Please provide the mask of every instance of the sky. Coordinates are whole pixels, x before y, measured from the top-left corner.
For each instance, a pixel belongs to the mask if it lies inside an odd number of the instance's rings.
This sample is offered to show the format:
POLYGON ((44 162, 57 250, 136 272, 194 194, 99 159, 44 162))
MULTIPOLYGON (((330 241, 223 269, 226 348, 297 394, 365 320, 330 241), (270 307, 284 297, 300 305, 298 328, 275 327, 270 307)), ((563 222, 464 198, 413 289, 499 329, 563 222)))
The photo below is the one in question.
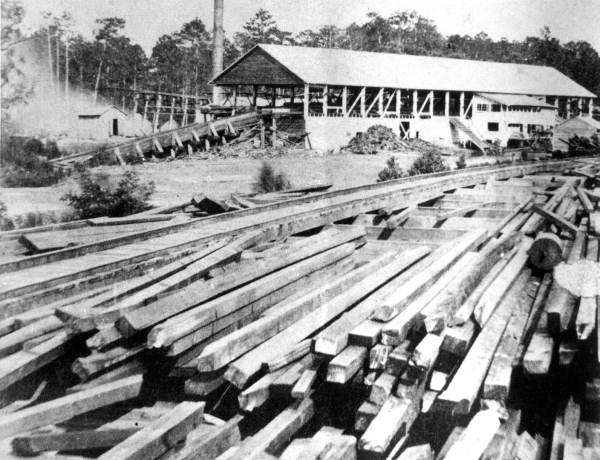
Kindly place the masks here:
MULTIPOLYGON (((244 0, 224 0, 224 27, 228 36, 242 29, 243 24, 261 7, 270 11, 281 28, 296 33, 309 28, 314 29, 326 24, 334 24, 343 28, 353 22, 362 23, 366 21, 366 13, 373 11, 385 17, 396 11, 413 10, 434 21, 442 34, 474 34, 484 31, 495 40, 505 37, 511 40, 520 40, 531 35, 538 36, 542 27, 549 26, 553 35, 563 42, 582 40, 590 42, 595 49, 600 52, 600 0, 244 0)), ((149 54, 159 36, 177 31, 184 23, 198 16, 211 30, 213 0, 22 0, 26 13, 24 24, 26 30, 34 30, 42 23, 42 11, 51 11, 59 15, 64 11, 69 12, 74 20, 74 30, 89 38, 93 36, 94 22, 97 18, 116 16, 126 19, 125 33, 149 54)))

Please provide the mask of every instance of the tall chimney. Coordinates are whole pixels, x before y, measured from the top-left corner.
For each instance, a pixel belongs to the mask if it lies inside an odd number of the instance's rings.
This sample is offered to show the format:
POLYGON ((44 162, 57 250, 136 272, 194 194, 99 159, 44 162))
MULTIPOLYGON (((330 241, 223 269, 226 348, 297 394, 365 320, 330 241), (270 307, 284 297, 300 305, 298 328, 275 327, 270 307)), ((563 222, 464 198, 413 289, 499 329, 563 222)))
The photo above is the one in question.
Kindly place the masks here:
MULTIPOLYGON (((212 57, 213 71, 213 78, 220 74, 223 69, 224 39, 223 22, 224 0, 214 0, 214 14, 213 37, 213 53, 212 57)), ((221 104, 223 99, 222 94, 222 89, 215 85, 213 88, 213 104, 221 104)))

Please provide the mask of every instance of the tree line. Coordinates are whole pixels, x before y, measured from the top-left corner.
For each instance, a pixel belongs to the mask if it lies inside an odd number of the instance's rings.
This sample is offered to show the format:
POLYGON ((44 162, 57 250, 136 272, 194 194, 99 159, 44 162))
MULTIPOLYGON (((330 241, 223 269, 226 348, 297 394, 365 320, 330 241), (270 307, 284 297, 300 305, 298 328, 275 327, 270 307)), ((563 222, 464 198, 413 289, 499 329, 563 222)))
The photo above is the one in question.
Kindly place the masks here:
MULTIPOLYGON (((553 66, 600 97, 600 55, 587 41, 560 42, 546 26, 538 36, 530 36, 521 41, 505 39, 493 40, 484 31, 474 36, 456 34, 445 36, 439 32, 434 22, 413 11, 397 12, 387 17, 374 13, 368 13, 364 24, 353 23, 346 27, 328 25, 294 34, 281 28, 268 10, 260 9, 244 25, 241 31, 226 37, 224 62, 226 66, 258 43, 280 44, 462 58, 553 66)), ((208 92, 212 72, 211 49, 211 33, 199 18, 188 21, 177 31, 160 36, 149 54, 125 35, 125 19, 115 17, 98 19, 93 39, 88 39, 72 32, 72 21, 68 13, 58 16, 46 14, 46 26, 27 38, 34 53, 48 62, 48 73, 56 84, 65 81, 68 61, 68 83, 86 90, 103 92, 109 86, 201 95, 208 92)), ((2 1, 2 33, 3 43, 22 40, 15 28, 23 15, 18 0, 2 1)), ((2 84, 12 74, 5 71, 3 62, 2 84)))

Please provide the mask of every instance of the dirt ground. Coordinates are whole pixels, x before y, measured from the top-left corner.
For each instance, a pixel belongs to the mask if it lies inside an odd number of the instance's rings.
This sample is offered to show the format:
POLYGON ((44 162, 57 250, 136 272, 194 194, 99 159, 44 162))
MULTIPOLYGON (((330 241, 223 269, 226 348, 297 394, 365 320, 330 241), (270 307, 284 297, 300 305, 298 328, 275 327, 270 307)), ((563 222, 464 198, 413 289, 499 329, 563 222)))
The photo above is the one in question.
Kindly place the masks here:
MULTIPOLYGON (((262 161, 257 159, 183 159, 171 161, 151 162, 126 167, 136 170, 144 180, 153 180, 157 188, 151 199, 152 204, 156 206, 175 205, 189 200, 194 193, 204 192, 219 198, 226 198, 232 193, 248 193, 253 191, 254 182, 261 165, 262 161)), ((283 155, 267 160, 276 170, 284 172, 290 180, 293 188, 317 183, 330 182, 335 189, 351 187, 375 182, 379 171, 384 168, 385 164, 391 153, 382 153, 375 155, 301 153, 283 155)), ((65 192, 77 188, 73 177, 55 186, 38 188, 0 188, 0 200, 6 204, 9 215, 21 215, 31 212, 54 213, 55 215, 68 212, 67 205, 59 199, 65 192)), ((91 169, 95 173, 104 173, 110 176, 118 176, 124 169, 119 166, 101 166, 91 169)), ((419 154, 403 153, 395 155, 400 166, 407 169, 419 154)), ((496 160, 492 157, 475 157, 467 160, 469 164, 489 163, 496 160)), ((453 167, 454 159, 445 156, 447 162, 453 167)))

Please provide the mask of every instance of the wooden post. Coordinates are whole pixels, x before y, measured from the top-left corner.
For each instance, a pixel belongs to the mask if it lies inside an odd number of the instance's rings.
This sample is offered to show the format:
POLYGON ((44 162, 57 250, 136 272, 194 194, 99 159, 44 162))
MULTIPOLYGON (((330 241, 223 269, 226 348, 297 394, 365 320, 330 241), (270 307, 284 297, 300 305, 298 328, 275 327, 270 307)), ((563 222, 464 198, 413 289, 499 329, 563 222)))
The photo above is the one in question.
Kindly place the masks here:
POLYGON ((447 117, 449 117, 450 102, 450 93, 451 92, 447 91, 445 93, 445 110, 444 115, 447 117))
POLYGON ((344 117, 347 117, 348 113, 347 112, 347 86, 344 86, 342 92, 342 113, 344 117))
POLYGON ((138 106, 139 94, 135 93, 134 96, 134 100, 133 113, 134 115, 137 114, 138 106))
POLYGON ((276 96, 277 98, 276 91, 276 87, 272 86, 274 87, 271 87, 271 107, 275 108, 276 106, 276 96))
POLYGON ((583 105, 583 98, 578 98, 578 107, 579 115, 582 115, 583 105))
POLYGON ((418 112, 418 92, 417 90, 413 90, 413 103, 412 114, 416 119, 418 112))
POLYGON ((465 96, 464 92, 461 92, 460 95, 460 117, 464 117, 465 116, 464 109, 465 109, 464 104, 465 100, 465 96))
POLYGON ((188 97, 186 96, 184 96, 183 101, 183 113, 182 126, 184 126, 188 124, 188 97))
POLYGON ((327 117, 328 107, 328 85, 324 85, 323 90, 322 103, 322 107, 323 115, 327 117))
POLYGON ((401 89, 397 89, 396 92, 396 115, 399 119, 400 118, 402 102, 401 99, 401 89))
POLYGON ((383 117, 383 95, 385 91, 383 88, 380 91, 379 95, 378 104, 378 109, 379 117, 383 117))
POLYGON ((259 121, 260 129, 260 147, 263 148, 265 147, 265 130, 264 121, 262 117, 262 115, 259 121))
POLYGON ((303 115, 305 119, 308 118, 309 114, 309 102, 310 92, 309 85, 305 83, 304 87, 303 108, 303 115))
POLYGON ((143 117, 144 121, 147 121, 147 117, 149 100, 147 96, 144 93, 144 102, 143 117))
POLYGON ((277 142, 276 134, 277 130, 276 118, 274 115, 272 118, 272 133, 271 142, 273 147, 275 147, 277 142))
POLYGON ((155 132, 158 130, 159 120, 159 115, 161 107, 162 97, 161 95, 157 95, 156 99, 155 110, 153 121, 153 132, 155 132))
POLYGON ((365 105, 366 95, 366 87, 364 87, 361 89, 360 98, 360 107, 361 117, 365 117, 366 115, 365 105))
MULTIPOLYGON (((214 17, 213 28, 213 39, 212 62, 212 77, 214 78, 218 76, 223 70, 224 42, 223 16, 224 14, 224 4, 223 0, 214 0, 214 8, 213 13, 214 17)), ((218 85, 214 85, 212 92, 212 102, 219 105, 223 103, 223 95, 222 90, 218 85)))
POLYGON ((172 125, 173 123, 174 112, 175 104, 175 100, 176 100, 174 96, 171 96, 170 101, 171 106, 170 107, 169 121, 169 125, 172 125))
POLYGON ((430 117, 433 117, 433 112, 434 98, 434 94, 433 90, 430 90, 428 97, 429 99, 429 113, 430 117))
POLYGON ((237 100, 238 88, 236 84, 233 88, 233 110, 232 114, 235 115, 237 107, 237 100))

